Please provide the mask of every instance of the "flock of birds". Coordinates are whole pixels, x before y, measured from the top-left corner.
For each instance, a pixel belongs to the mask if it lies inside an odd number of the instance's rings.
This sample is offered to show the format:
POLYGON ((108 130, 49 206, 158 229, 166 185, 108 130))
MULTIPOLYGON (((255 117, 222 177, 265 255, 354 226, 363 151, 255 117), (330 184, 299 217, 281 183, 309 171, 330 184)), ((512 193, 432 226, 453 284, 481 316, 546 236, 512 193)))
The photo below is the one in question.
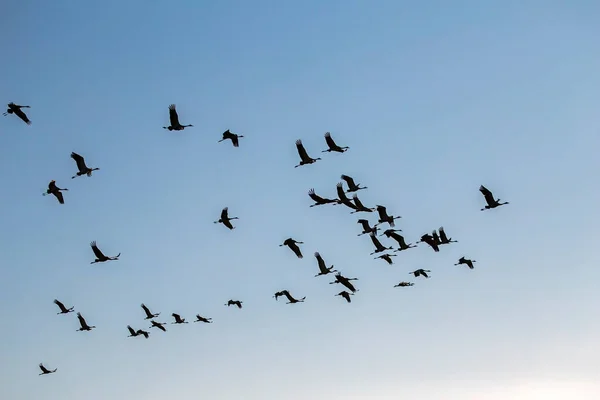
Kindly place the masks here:
MULTIPOLYGON (((408 243, 400 233, 402 229, 395 229, 395 221, 402 217, 389 215, 385 206, 377 205, 372 208, 365 206, 359 198, 356 192, 368 189, 356 183, 353 178, 347 175, 341 175, 341 179, 346 183, 347 189, 341 181, 336 186, 337 198, 320 197, 313 189, 308 190, 308 195, 314 202, 310 207, 329 205, 343 205, 352 210, 350 214, 377 212, 378 220, 372 226, 368 219, 357 220, 363 230, 357 236, 368 235, 374 246, 373 256, 393 265, 392 257, 398 256, 392 253, 404 251, 417 247, 417 243, 424 243, 436 252, 440 252, 440 246, 458 242, 447 235, 443 227, 422 235, 416 243, 408 243), (386 236, 398 244, 396 249, 393 245, 384 246, 378 237, 386 236), (387 229, 378 235, 381 224, 387 224, 387 229), (352 193, 352 198, 348 197, 347 193, 352 193)), ((315 277, 333 274, 335 279, 329 284, 341 284, 345 289, 334 295, 342 297, 348 304, 352 302, 352 296, 359 291, 352 282, 359 279, 346 277, 332 265, 328 267, 320 253, 315 251, 314 256, 317 261, 318 272, 315 277)), ((85 175, 91 178, 92 172, 100 169, 88 167, 83 156, 72 151, 71 158, 75 161, 78 171, 71 179, 85 175)), ((493 209, 509 203, 496 198, 490 190, 482 185, 478 188, 487 203, 480 211, 493 209)), ((300 161, 294 168, 315 163, 322 159, 310 157, 301 140, 296 140, 296 146, 300 161)), ((181 125, 175 105, 171 104, 169 108, 170 125, 162 128, 172 131, 180 131, 193 125, 181 125)), ((150 327, 166 332, 166 323, 154 320, 161 314, 152 312, 143 302, 141 306, 146 319, 150 321, 150 327)), ((115 256, 106 256, 98 247, 94 240, 90 244, 95 257, 91 264, 118 260, 120 253, 115 256)), ((14 114, 30 126, 31 122, 22 108, 31 108, 10 102, 5 115, 14 114)), ((330 133, 326 132, 324 136, 328 148, 322 153, 343 153, 350 149, 346 146, 339 146, 334 140, 330 133)), ((55 180, 51 180, 44 195, 54 195, 60 204, 66 203, 62 192, 69 189, 57 187, 55 180)), ((221 210, 220 218, 213 223, 223 225, 231 230, 235 229, 231 221, 240 219, 229 215, 229 209, 226 207, 221 210)), ((289 248, 297 258, 303 259, 303 255, 299 246, 304 243, 288 237, 280 246, 289 248)), ((287 290, 280 290, 273 295, 276 301, 282 296, 287 299, 287 304, 303 303, 307 297, 296 298, 287 290)), ((234 147, 239 147, 239 139, 245 137, 226 130, 218 142, 230 140, 234 147)), ((91 331, 96 326, 90 326, 81 313, 76 312, 80 327, 77 331, 91 331)), ((145 329, 135 329, 128 325, 129 337, 144 336, 147 340, 151 334, 145 329)), ((67 307, 56 298, 54 302, 60 310, 58 314, 67 314, 75 312, 74 307, 67 307)), ((463 256, 453 265, 464 265, 473 270, 476 261, 463 256)), ((420 277, 429 278, 430 270, 418 269, 409 273, 416 278, 420 277)), ((242 309, 243 304, 241 300, 229 299, 225 305, 242 309)), ((171 313, 176 325, 189 323, 177 313, 171 313)), ((40 363, 41 375, 54 374, 58 369, 50 370, 40 363)), ((195 322, 212 323, 212 319, 197 314, 195 322)), ((393 287, 412 287, 414 282, 402 281, 393 287)))

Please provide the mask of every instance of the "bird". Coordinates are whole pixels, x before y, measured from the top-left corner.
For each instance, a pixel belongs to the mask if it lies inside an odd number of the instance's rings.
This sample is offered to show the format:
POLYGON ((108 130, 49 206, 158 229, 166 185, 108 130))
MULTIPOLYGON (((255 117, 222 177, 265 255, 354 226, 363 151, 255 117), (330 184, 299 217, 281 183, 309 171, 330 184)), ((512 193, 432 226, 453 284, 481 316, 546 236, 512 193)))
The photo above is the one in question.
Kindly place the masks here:
POLYGON ((39 367, 42 371, 43 372, 38 375, 44 375, 54 373, 57 371, 57 368, 53 370, 49 370, 41 363, 40 362, 39 367))
POLYGON ((353 203, 350 200, 346 195, 346 194, 343 188, 343 184, 340 182, 336 184, 338 199, 340 204, 343 204, 350 208, 354 210, 357 210, 357 206, 353 203))
POLYGON ((452 240, 452 238, 448 238, 443 227, 441 227, 438 229, 440 242, 439 244, 446 244, 458 242, 456 240, 452 240))
POLYGON ((406 242, 404 237, 396 232, 402 231, 398 229, 387 229, 381 234, 393 239, 397 242, 400 247, 394 251, 401 251, 416 247, 418 247, 416 245, 408 244, 406 242))
POLYGON ((197 322, 212 323, 212 318, 207 318, 200 316, 202 315, 197 314, 196 317, 198 319, 192 322, 197 322))
POLYGON ((439 248, 438 244, 435 240, 434 237, 428 234, 421 235, 420 242, 423 242, 429 245, 435 252, 439 252, 439 248))
POLYGON ((296 168, 305 165, 314 163, 318 160, 321 160, 321 158, 312 158, 309 156, 300 139, 299 139, 295 142, 296 144, 297 150, 301 160, 299 164, 294 167, 296 168))
POLYGON ((388 223, 390 227, 394 227, 396 225, 395 224, 394 220, 402 217, 398 216, 390 216, 387 214, 387 210, 385 206, 379 205, 377 205, 376 208, 379 215, 379 219, 377 224, 376 225, 386 222, 388 223))
POLYGON ((72 180, 73 179, 79 176, 86 175, 89 177, 92 175, 92 171, 99 170, 99 168, 89 168, 85 163, 84 157, 74 152, 71 153, 71 158, 76 162, 79 172, 76 173, 76 175, 72 176, 72 180))
POLYGON ((161 314, 159 313, 153 314, 149 309, 143 302, 141 305, 141 306, 146 315, 147 316, 143 319, 148 320, 157 317, 161 314))
POLYGON ((334 284, 339 283, 346 287, 348 289, 353 293, 354 293, 359 290, 355 288, 350 281, 355 280, 359 280, 356 278, 348 278, 344 277, 341 273, 337 272, 335 276, 335 281, 331 282, 328 283, 330 284, 334 284))
POLYGON ((141 335, 142 335, 147 339, 149 336, 149 332, 145 331, 141 329, 137 330, 137 331, 132 328, 131 326, 127 325, 127 327, 130 333, 131 334, 127 336, 130 337, 135 337, 141 335))
POLYGON ((354 295, 354 293, 351 293, 344 290, 335 295, 336 296, 340 296, 345 299, 348 303, 351 303, 351 295, 354 295))
POLYGON ((321 151, 324 152, 337 152, 342 153, 348 150, 350 148, 346 146, 345 147, 341 147, 337 145, 331 136, 330 132, 327 132, 324 134, 325 140, 329 148, 326 150, 321 151))
POLYGON ((143 335, 147 340, 149 337, 150 333, 144 330, 140 329, 137 330, 137 335, 143 335))
POLYGON ((240 219, 237 217, 229 217, 228 214, 228 207, 226 207, 222 209, 222 210, 220 218, 218 221, 214 221, 215 224, 220 223, 221 223, 225 226, 231 230, 235 229, 235 228, 231 223, 230 221, 236 219, 240 219))
POLYGON ((169 110, 170 126, 162 128, 167 129, 170 131, 175 130, 175 131, 179 131, 183 130, 187 127, 193 127, 193 125, 182 125, 180 124, 175 104, 172 104, 168 106, 169 110))
POLYGON ((315 252, 314 255, 317 260, 318 264, 318 267, 320 272, 316 275, 314 276, 316 277, 329 274, 332 273, 337 272, 337 270, 335 270, 333 265, 330 266, 332 267, 327 268, 325 262, 319 252, 315 252))
POLYGON ((457 263, 453 264, 456 265, 464 264, 467 265, 470 269, 474 269, 473 263, 474 263, 477 261, 475 260, 466 259, 464 256, 460 258, 457 263))
POLYGON ((109 261, 116 260, 118 260, 121 253, 120 253, 113 257, 108 257, 103 254, 101 250, 97 247, 96 242, 97 241, 92 241, 90 244, 94 253, 96 257, 95 261, 91 262, 90 264, 109 261))
POLYGON ((232 133, 229 129, 222 133, 222 139, 217 142, 221 142, 225 140, 230 139, 234 147, 239 147, 239 138, 243 138, 245 136, 232 133))
POLYGON ((289 247, 294 253, 298 258, 303 258, 303 256, 300 249, 297 245, 298 244, 304 244, 303 242, 297 241, 291 238, 287 238, 283 243, 279 245, 280 247, 285 246, 289 247))
POLYGON ((363 204, 355 193, 352 198, 353 199, 356 210, 351 212, 351 214, 359 212, 373 212, 374 210, 373 208, 369 208, 363 205, 363 204))
POLYGON ((176 313, 172 313, 172 315, 175 320, 176 321, 171 324, 180 324, 187 323, 183 317, 182 319, 180 315, 176 313))
POLYGON ((83 316, 78 311, 77 315, 80 325, 80 329, 76 330, 79 331, 90 331, 95 328, 97 327, 93 326, 89 326, 83 316))
POLYGON ((414 283, 408 282, 402 281, 404 282, 401 282, 396 285, 393 286, 395 287, 407 287, 414 286, 414 283))
POLYGON ((379 240, 377 238, 373 232, 369 235, 375 247, 375 251, 369 254, 371 255, 382 252, 388 250, 392 250, 392 247, 387 247, 383 246, 379 240))
POLYGON ((71 307, 67 309, 62 302, 61 302, 57 299, 55 299, 54 302, 59 308, 61 311, 56 315, 62 314, 66 314, 72 312, 74 312, 74 307, 71 307))
POLYGON ((431 234, 431 238, 432 237, 434 242, 439 246, 441 243, 440 237, 439 236, 436 230, 433 230, 431 234))
POLYGON ((365 219, 360 219, 356 222, 361 224, 362 225, 363 231, 359 234, 356 235, 358 236, 362 236, 360 235, 374 233, 376 234, 378 229, 377 226, 372 227, 369 225, 369 221, 365 219))
POLYGON ((8 107, 7 111, 2 115, 6 116, 9 114, 14 114, 24 121, 27 125, 31 125, 31 121, 29 120, 27 116, 21 109, 24 108, 30 108, 30 106, 26 106, 18 105, 12 102, 10 102, 9 104, 8 102, 8 107))
POLYGON ((390 258, 398 255, 392 254, 384 254, 374 258, 377 259, 381 259, 385 260, 388 264, 392 265, 393 264, 393 260, 390 258))
POLYGON ((229 307, 229 306, 234 305, 238 307, 240 310, 242 307, 242 303, 244 302, 237 300, 232 300, 230 299, 225 305, 229 307))
POLYGON ((165 332, 167 331, 166 327, 165 326, 164 327, 165 323, 158 322, 153 320, 150 320, 151 324, 150 328, 155 327, 165 332))
POLYGON ((315 193, 314 189, 311 188, 308 192, 309 197, 314 201, 315 201, 315 204, 310 205, 310 207, 319 206, 319 205, 332 204, 332 203, 335 205, 341 203, 336 199, 332 199, 324 198, 320 196, 315 193))
POLYGON ((429 278, 427 272, 431 272, 430 270, 418 269, 414 271, 409 273, 410 274, 414 275, 416 277, 422 276, 426 278, 429 278))
POLYGON ((485 186, 481 185, 479 189, 479 190, 483 195, 487 204, 485 207, 481 209, 481 211, 488 210, 486 209, 491 209, 507 204, 509 204, 509 202, 500 203, 500 199, 494 199, 493 193, 488 189, 485 186))
POLYGON ((45 196, 49 194, 53 194, 57 199, 60 204, 64 204, 64 200, 63 195, 60 191, 67 191, 69 190, 66 188, 57 188, 55 180, 51 180, 48 186, 48 189, 42 194, 45 196))
POLYGON ((304 302, 306 296, 301 298, 302 299, 296 299, 290 294, 288 290, 281 290, 283 291, 276 292, 274 296, 273 296, 276 300, 281 296, 285 296, 288 300, 289 301, 285 304, 292 304, 300 302, 304 302))
POLYGON ((347 175, 341 174, 341 179, 345 181, 347 183, 348 187, 347 193, 348 192, 355 192, 359 190, 367 189, 367 187, 360 187, 360 184, 356 185, 353 179, 353 178, 347 175))

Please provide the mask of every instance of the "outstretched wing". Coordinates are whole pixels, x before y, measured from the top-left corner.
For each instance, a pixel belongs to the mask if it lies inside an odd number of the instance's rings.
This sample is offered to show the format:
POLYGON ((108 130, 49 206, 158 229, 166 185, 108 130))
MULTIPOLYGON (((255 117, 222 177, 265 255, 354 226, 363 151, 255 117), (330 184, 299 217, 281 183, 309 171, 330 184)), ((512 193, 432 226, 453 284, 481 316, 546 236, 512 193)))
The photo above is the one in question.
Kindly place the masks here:
POLYGON ((314 189, 310 189, 308 193, 309 197, 318 203, 323 202, 326 200, 315 193, 314 189))
POLYGON ((439 236, 442 242, 448 242, 448 239, 443 227, 438 228, 439 236))
POLYGON ((94 253, 96 257, 96 258, 101 259, 106 258, 106 257, 97 246, 96 243, 96 241, 92 241, 90 244, 94 253))
POLYGON ((378 205, 377 208, 377 209, 379 216, 380 219, 383 220, 387 218, 387 211, 385 206, 378 205))
POLYGON ((238 135, 232 135, 231 140, 234 147, 239 147, 239 142, 238 135))
POLYGON ((30 121, 25 113, 20 108, 16 107, 13 110, 14 114, 18 116, 21 119, 28 125, 31 125, 31 121, 30 121))
POLYGON ((87 324, 83 316, 79 313, 77 313, 77 317, 82 328, 87 327, 87 324))
POLYGON ((71 153, 71 158, 74 159, 80 172, 84 172, 88 169, 85 163, 85 162, 84 158, 80 155, 74 152, 71 153))
POLYGON ((141 306, 146 315, 151 318, 152 317, 152 313, 150 311, 147 306, 144 306, 146 305, 142 303, 141 306))
POLYGON ((128 325, 127 328, 132 336, 135 336, 137 333, 132 327, 128 325))
POLYGON ((493 204, 494 202, 494 198, 492 192, 485 187, 486 186, 481 185, 479 189, 480 191, 483 195, 485 199, 488 204, 493 204))
POLYGON ((226 207, 222 210, 220 218, 222 219, 223 223, 229 219, 228 214, 228 207, 226 207))
POLYGON ((59 202, 60 204, 64 204, 64 199, 63 195, 61 191, 56 190, 54 193, 53 191, 53 193, 59 202))
POLYGON ((180 125, 176 108, 175 104, 171 104, 170 106, 169 104, 169 112, 170 122, 171 126, 175 127, 180 125))
POLYGON ((61 310, 62 311, 66 311, 66 308, 62 302, 61 302, 57 299, 55 299, 54 302, 61 310))
POLYGON ((373 233, 371 231, 370 235, 369 235, 373 243, 376 248, 380 248, 383 247, 381 243, 373 233))
POLYGON ((324 135, 327 145, 331 149, 339 147, 337 145, 331 136, 330 132, 326 132, 324 135))
POLYGON ((343 188, 343 186, 341 182, 336 185, 336 187, 337 193, 340 200, 344 200, 348 198, 347 197, 343 188))
POLYGON ((366 209, 366 208, 362 203, 356 194, 353 195, 353 200, 356 206, 361 209, 366 209))
POLYGON ((302 160, 306 160, 310 159, 303 145, 301 140, 300 139, 296 141, 296 145, 297 149, 299 155, 302 160))
POLYGON ((39 367, 42 371, 44 373, 49 373, 50 371, 41 363, 40 362, 39 367))
POLYGON ((352 177, 345 175, 341 175, 341 179, 343 179, 347 183, 349 187, 355 187, 355 183, 352 177))

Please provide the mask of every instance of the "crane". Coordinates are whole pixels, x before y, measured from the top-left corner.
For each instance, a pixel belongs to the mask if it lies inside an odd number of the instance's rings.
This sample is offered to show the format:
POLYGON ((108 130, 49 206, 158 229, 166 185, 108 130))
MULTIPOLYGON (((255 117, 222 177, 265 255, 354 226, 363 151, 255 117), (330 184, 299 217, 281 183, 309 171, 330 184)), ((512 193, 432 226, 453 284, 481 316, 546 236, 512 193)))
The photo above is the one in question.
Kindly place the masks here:
POLYGON ((208 323, 212 323, 212 318, 206 318, 202 316, 199 314, 197 314, 196 317, 197 319, 194 321, 192 322, 199 322, 208 323))
POLYGON ((89 326, 83 316, 78 311, 77 315, 80 325, 80 329, 76 330, 79 331, 90 331, 95 328, 97 327, 93 326, 89 326))
POLYGON ((344 276, 340 273, 339 272, 335 274, 335 279, 333 282, 329 282, 329 284, 334 284, 339 283, 346 287, 348 289, 353 293, 354 293, 359 290, 355 288, 350 281, 357 280, 359 279, 355 278, 348 278, 344 276))
POLYGON ((298 258, 303 258, 303 256, 300 249, 297 245, 298 244, 305 244, 302 242, 296 241, 292 238, 288 238, 283 242, 284 243, 279 245, 280 247, 285 246, 289 247, 294 253, 298 258))
POLYGON ((165 326, 164 327, 165 323, 158 322, 153 320, 150 320, 151 324, 150 328, 156 327, 164 332, 168 331, 167 330, 165 326))
POLYGON ((172 313, 173 319, 174 317, 175 322, 171 323, 174 324, 182 324, 187 323, 183 317, 182 319, 180 315, 176 313, 172 313))
POLYGON ((385 260, 388 264, 392 265, 393 264, 393 260, 390 258, 398 255, 393 254, 384 254, 374 258, 377 259, 381 259, 385 260))
POLYGON ((460 258, 457 263, 453 264, 455 265, 459 265, 462 264, 467 265, 470 269, 474 269, 474 267, 473 263, 474 263, 477 261, 475 260, 466 259, 464 256, 460 258))
POLYGON ((352 199, 353 199, 355 207, 356 207, 355 211, 352 211, 351 214, 359 212, 373 212, 374 210, 373 208, 369 208, 363 205, 363 204, 358 197, 357 194, 354 194, 352 199))
POLYGON ((347 175, 343 174, 342 173, 341 178, 343 180, 347 183, 348 187, 347 193, 348 192, 355 192, 359 190, 367 189, 367 187, 360 187, 360 184, 356 184, 353 178, 347 175))
POLYGON ((238 307, 240 310, 242 307, 242 303, 244 302, 237 300, 232 300, 230 299, 225 305, 229 307, 229 306, 234 305, 238 307))
POLYGON ((443 227, 441 227, 438 229, 439 235, 439 240, 440 240, 439 244, 446 244, 458 242, 456 240, 452 240, 452 238, 448 238, 443 227))
POLYGON ((305 165, 314 163, 319 160, 321 160, 321 158, 312 158, 309 156, 300 139, 299 138, 296 142, 296 144, 297 150, 301 160, 299 164, 294 167, 296 168, 305 165))
POLYGON ((129 325, 127 325, 127 328, 130 334, 128 337, 136 337, 140 335, 142 335, 147 339, 149 336, 149 332, 145 331, 141 329, 135 330, 129 325))
POLYGON ((66 314, 72 312, 74 312, 74 307, 71 307, 67 309, 62 302, 55 298, 54 303, 55 304, 59 307, 60 311, 57 315, 62 314, 66 314))
POLYGON ((355 204, 351 202, 349 198, 347 197, 343 188, 343 185, 340 181, 336 186, 337 190, 338 198, 340 204, 343 204, 350 208, 354 210, 358 210, 355 204))
POLYGON ((401 251, 416 247, 418 247, 416 245, 408 244, 406 242, 404 237, 396 232, 399 232, 403 230, 397 229, 387 229, 379 236, 385 235, 386 237, 394 239, 398 244, 400 247, 394 251, 401 251))
POLYGON ((393 286, 395 287, 407 287, 414 286, 414 283, 408 282, 402 281, 404 282, 401 282, 396 285, 393 286))
POLYGON ((170 126, 162 128, 167 129, 170 131, 174 131, 172 130, 179 131, 183 130, 187 127, 193 127, 193 125, 182 125, 180 124, 178 114, 176 110, 176 106, 175 104, 171 104, 168 108, 169 110, 170 126))
POLYGON ((273 296, 277 301, 279 296, 285 296, 288 300, 289 301, 285 304, 292 304, 302 302, 305 300, 306 296, 305 296, 300 299, 296 299, 290 294, 288 290, 281 290, 283 291, 276 292, 274 296, 273 296))
POLYGON ((55 180, 51 180, 46 191, 47 192, 42 193, 43 197, 44 196, 51 194, 55 196, 60 204, 64 204, 64 199, 63 195, 60 191, 67 191, 69 190, 66 188, 57 188, 55 180))
POLYGON ((423 242, 429 245, 435 252, 439 252, 439 247, 437 242, 434 237, 428 234, 425 234, 421 236, 420 242, 423 242))
POLYGON ((152 313, 148 307, 143 303, 142 302, 141 306, 146 316, 144 319, 147 320, 158 317, 161 314, 159 313, 155 313, 157 314, 152 313))
POLYGON ((398 216, 390 216, 387 214, 387 210, 385 206, 379 205, 377 205, 376 208, 379 215, 379 219, 377 225, 387 222, 391 228, 395 226, 395 224, 394 220, 402 217, 398 216))
POLYGON ((14 114, 24 121, 27 125, 31 125, 31 121, 28 118, 26 114, 22 110, 22 108, 30 108, 30 106, 28 106, 18 105, 12 102, 11 102, 9 103, 8 104, 8 108, 6 112, 2 115, 6 116, 9 114, 14 114))
POLYGON ((215 224, 220 223, 221 223, 225 226, 231 230, 236 229, 234 228, 230 221, 232 220, 239 219, 238 217, 229 217, 228 214, 228 207, 224 207, 226 208, 223 208, 221 213, 220 218, 218 221, 214 221, 215 224))
POLYGON ((344 290, 335 295, 336 296, 340 296, 345 299, 348 303, 351 303, 351 295, 354 295, 354 293, 351 293, 344 290))
POLYGON ((342 153, 348 150, 350 148, 346 146, 345 147, 341 147, 337 145, 332 137, 330 132, 326 132, 324 135, 327 146, 328 144, 328 149, 326 150, 321 151, 324 152, 337 152, 342 153))
POLYGON ((320 272, 316 275, 314 276, 316 277, 333 273, 338 271, 334 269, 334 265, 331 265, 331 267, 327 268, 325 262, 319 252, 315 252, 314 255, 317 260, 318 264, 318 267, 320 272))
POLYGON ((328 204, 333 204, 335 205, 341 203, 336 199, 332 199, 324 198, 320 196, 315 193, 314 189, 311 188, 308 192, 309 197, 316 203, 309 206, 312 207, 328 204))
POLYGON ((42 371, 43 372, 38 375, 44 375, 54 373, 57 371, 57 368, 53 370, 49 370, 41 363, 40 362, 39 367, 42 371))
POLYGON ((121 254, 122 253, 120 253, 113 257, 109 257, 105 256, 102 252, 97 246, 96 241, 92 241, 90 244, 94 253, 96 258, 95 261, 91 262, 90 264, 109 261, 116 260, 118 260, 121 254))
POLYGON ((375 247, 375 251, 369 254, 372 255, 378 253, 383 252, 387 250, 392 250, 392 247, 387 247, 383 246, 379 240, 377 238, 374 233, 372 233, 369 235, 375 247))
POLYGON ((422 276, 426 278, 429 278, 429 276, 427 273, 427 272, 431 272, 430 270, 418 269, 414 271, 409 273, 410 274, 414 275, 416 277, 422 276))
POLYGON ((90 168, 86 165, 84 157, 74 152, 71 153, 71 157, 74 161, 75 160, 78 170, 78 172, 71 178, 73 179, 79 176, 86 175, 89 177, 93 176, 92 175, 92 171, 99 170, 99 168, 90 168))
POLYGON ((360 219, 356 222, 359 223, 363 226, 362 227, 363 231, 359 234, 356 235, 358 236, 362 236, 360 235, 374 233, 376 234, 378 229, 377 226, 372 227, 369 225, 369 221, 365 219, 360 219))
POLYGON ((480 210, 483 211, 488 209, 492 209, 506 204, 509 204, 509 202, 500 203, 500 199, 494 199, 493 193, 488 189, 485 186, 481 185, 479 189, 479 190, 482 194, 484 197, 487 204, 485 207, 480 210))
POLYGON ((221 142, 230 139, 234 147, 239 147, 239 138, 243 138, 245 136, 232 133, 229 129, 222 133, 222 139, 217 142, 221 142))

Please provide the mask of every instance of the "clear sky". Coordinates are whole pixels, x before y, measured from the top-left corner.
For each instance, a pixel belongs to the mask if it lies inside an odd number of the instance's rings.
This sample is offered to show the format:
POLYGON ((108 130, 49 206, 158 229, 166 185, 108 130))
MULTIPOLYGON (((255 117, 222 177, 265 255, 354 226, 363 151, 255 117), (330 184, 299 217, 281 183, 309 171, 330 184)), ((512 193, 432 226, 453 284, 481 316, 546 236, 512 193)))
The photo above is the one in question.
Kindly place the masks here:
POLYGON ((0 101, 29 105, 30 127, 14 116, 0 117, 0 174, 5 190, 0 203, 0 316, 0 398, 8 400, 207 399, 279 400, 414 399, 427 400, 600 399, 600 355, 598 223, 599 184, 600 3, 593 1, 276 1, 29 1, 3 3, 1 25, 0 101), (343 173, 369 188, 358 193, 366 205, 385 204, 410 243, 441 225, 458 242, 435 252, 425 246, 398 254, 392 267, 368 255, 374 248, 345 206, 309 208, 308 188, 332 197, 343 173), (192 321, 196 312, 214 319, 214 324, 169 325, 166 334, 151 328, 150 339, 128 338, 126 327, 149 328, 139 305, 143 302, 170 324, 173 311, 192 321), (350 304, 335 296, 342 288, 317 274, 314 250, 349 277, 357 277, 359 291, 350 304), (96 330, 79 333, 75 314, 56 315, 55 297, 82 313, 96 330), (511 205, 482 213, 481 183, 511 205), (82 153, 89 166, 102 168, 90 178, 69 179, 77 171, 70 152, 82 153), (176 103, 181 122, 195 124, 181 133, 165 131, 170 103, 176 103), (309 153, 323 160, 299 169, 294 140, 302 139, 309 153), (122 252, 120 261, 90 265, 92 239, 108 256, 122 252), (64 205, 42 194, 51 178, 67 189, 64 205), (351 150, 344 154, 323 154, 325 131, 351 150), (238 218, 234 232, 213 223, 225 205, 238 218), (278 245, 289 236, 304 242, 302 261, 278 245), (286 289, 306 302, 292 305, 272 299, 273 292, 286 289), (218 140, 225 129, 244 135, 238 148, 218 140), (453 265, 462 254, 477 261, 475 270, 453 265), (431 269, 431 279, 413 278, 407 273, 418 268, 431 269), (40 361, 59 373, 38 377, 40 361), (243 310, 223 306, 231 298, 243 300, 243 310), (414 281, 414 288, 393 288, 401 279, 414 281))

